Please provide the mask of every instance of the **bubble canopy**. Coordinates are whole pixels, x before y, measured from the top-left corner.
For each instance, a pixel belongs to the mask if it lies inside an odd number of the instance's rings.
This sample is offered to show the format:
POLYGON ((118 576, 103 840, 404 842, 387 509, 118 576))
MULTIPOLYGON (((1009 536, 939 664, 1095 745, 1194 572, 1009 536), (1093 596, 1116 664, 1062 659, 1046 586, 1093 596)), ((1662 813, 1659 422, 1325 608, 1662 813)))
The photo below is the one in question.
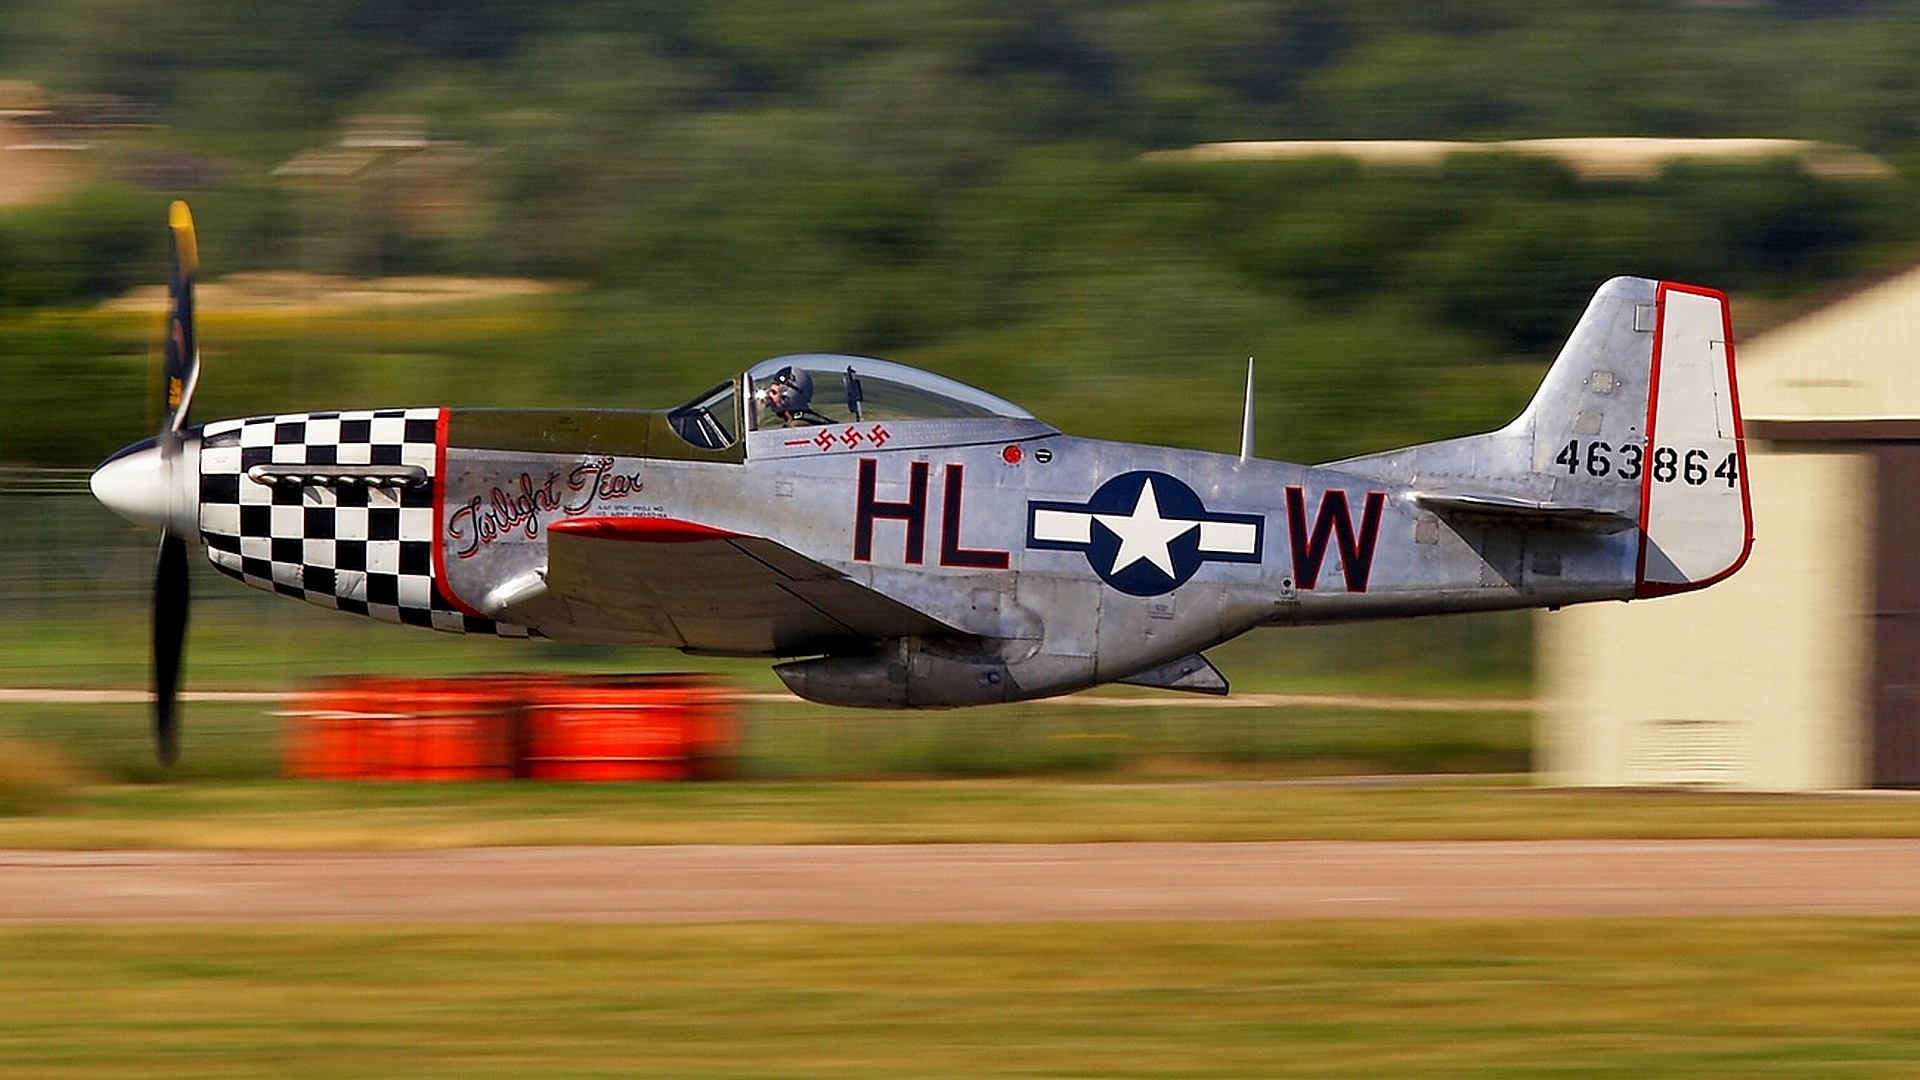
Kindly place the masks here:
POLYGON ((762 361, 746 371, 738 381, 720 385, 669 414, 677 431, 694 444, 717 449, 733 442, 738 434, 733 425, 741 414, 734 396, 744 391, 747 406, 742 417, 749 430, 810 425, 927 419, 943 420, 988 418, 1034 420, 1032 413, 1001 398, 941 375, 883 360, 846 355, 817 353, 782 356, 762 361))
POLYGON ((837 423, 873 420, 988 418, 1034 419, 1031 413, 1010 402, 944 376, 882 360, 835 354, 799 354, 768 359, 745 372, 745 384, 755 405, 755 426, 778 426, 781 421, 766 404, 765 388, 775 384, 785 374, 788 379, 798 377, 812 384, 809 410, 823 422, 837 423))

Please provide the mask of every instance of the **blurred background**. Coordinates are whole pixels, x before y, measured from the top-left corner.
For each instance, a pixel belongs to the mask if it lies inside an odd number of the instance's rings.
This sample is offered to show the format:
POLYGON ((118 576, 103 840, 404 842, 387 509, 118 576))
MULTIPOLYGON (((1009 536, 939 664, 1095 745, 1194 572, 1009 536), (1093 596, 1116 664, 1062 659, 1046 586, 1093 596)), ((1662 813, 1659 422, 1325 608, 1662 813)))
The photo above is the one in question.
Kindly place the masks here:
MULTIPOLYGON (((1075 434, 1234 450, 1243 363, 1258 358, 1258 452, 1310 462, 1496 426, 1519 409, 1595 285, 1620 272, 1683 279, 1730 290, 1743 335, 1915 261, 1920 228, 1920 3, 1897 0, 1634 0, 1613 4, 1495 0, 750 0, 705 4, 674 0, 282 0, 267 6, 208 0, 44 0, 0 5, 0 617, 0 686, 140 688, 152 542, 83 495, 87 469, 152 428, 168 199, 194 203, 203 260, 199 418, 382 404, 669 406, 771 354, 817 350, 884 356, 979 384, 1075 434), (1509 141, 1601 136, 1803 139, 1629 160, 1509 141), (1504 148, 1424 151, 1387 164, 1353 146, 1206 152, 1206 143, 1303 140, 1465 140, 1504 148)), ((1317 769, 1525 769, 1525 712, 1305 717, 1279 736, 1270 716, 1042 706, 920 719, 881 749, 868 736, 893 722, 764 704, 748 717, 749 776, 1132 768, 1163 759, 1317 769)), ((197 589, 187 688, 271 691, 340 671, 684 669, 681 656, 449 639, 300 608, 207 576, 197 589)), ((1502 617, 1254 635, 1218 657, 1239 690, 1453 695, 1499 705, 1532 693, 1527 619, 1502 617)), ((141 707, 7 706, 0 731, 64 740, 111 776, 146 775, 141 707)), ((269 773, 274 721, 259 705, 211 703, 189 718, 189 770, 269 773)), ((777 691, 758 664, 716 669, 748 691, 777 691)))

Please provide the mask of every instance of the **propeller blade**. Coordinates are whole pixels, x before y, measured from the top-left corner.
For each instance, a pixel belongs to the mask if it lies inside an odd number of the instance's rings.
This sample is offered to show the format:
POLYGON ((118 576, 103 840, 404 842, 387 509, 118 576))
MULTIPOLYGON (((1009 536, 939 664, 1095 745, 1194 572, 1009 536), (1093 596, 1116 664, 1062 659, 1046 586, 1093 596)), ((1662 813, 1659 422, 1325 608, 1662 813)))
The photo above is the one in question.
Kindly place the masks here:
POLYGON ((184 201, 174 201, 169 208, 170 254, 168 328, 164 348, 164 408, 161 430, 178 432, 184 428, 192 395, 197 383, 199 365, 194 314, 194 283, 198 267, 197 239, 190 210, 184 201))
POLYGON ((153 628, 154 732, 157 756, 163 764, 172 765, 178 756, 177 690, 186 628, 190 593, 187 546, 179 536, 163 534, 156 564, 153 598, 153 628))
MULTIPOLYGON (((163 355, 164 405, 158 440, 164 482, 170 492, 174 490, 182 439, 200 368, 194 317, 194 283, 199 264, 197 242, 192 216, 186 202, 175 200, 169 207, 170 250, 168 324, 163 355)), ((170 529, 163 531, 156 563, 153 596, 153 631, 154 733, 157 756, 163 764, 172 765, 178 757, 177 695, 189 605, 189 568, 186 541, 170 529)))

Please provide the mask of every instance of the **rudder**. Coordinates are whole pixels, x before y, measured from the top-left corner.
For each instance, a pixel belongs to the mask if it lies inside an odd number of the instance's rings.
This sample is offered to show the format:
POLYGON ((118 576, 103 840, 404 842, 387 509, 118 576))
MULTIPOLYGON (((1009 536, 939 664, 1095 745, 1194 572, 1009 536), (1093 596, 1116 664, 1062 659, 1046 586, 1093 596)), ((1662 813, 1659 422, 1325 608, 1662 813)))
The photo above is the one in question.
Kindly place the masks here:
POLYGON ((1730 576, 1744 563, 1752 544, 1752 521, 1742 423, 1738 405, 1731 324, 1726 295, 1717 291, 1662 281, 1656 295, 1658 322, 1653 344, 1641 496, 1640 545, 1635 595, 1648 597, 1701 588, 1730 576))

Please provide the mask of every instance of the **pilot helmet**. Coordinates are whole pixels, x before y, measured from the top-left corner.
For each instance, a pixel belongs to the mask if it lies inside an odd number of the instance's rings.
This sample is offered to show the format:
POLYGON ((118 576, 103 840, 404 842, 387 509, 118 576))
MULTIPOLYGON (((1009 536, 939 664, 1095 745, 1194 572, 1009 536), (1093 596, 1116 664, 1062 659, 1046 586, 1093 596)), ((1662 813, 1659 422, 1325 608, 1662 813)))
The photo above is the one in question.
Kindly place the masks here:
POLYGON ((813 390, 812 376, 806 370, 789 366, 781 369, 764 388, 763 398, 768 408, 780 415, 787 416, 803 412, 810 406, 813 390))

